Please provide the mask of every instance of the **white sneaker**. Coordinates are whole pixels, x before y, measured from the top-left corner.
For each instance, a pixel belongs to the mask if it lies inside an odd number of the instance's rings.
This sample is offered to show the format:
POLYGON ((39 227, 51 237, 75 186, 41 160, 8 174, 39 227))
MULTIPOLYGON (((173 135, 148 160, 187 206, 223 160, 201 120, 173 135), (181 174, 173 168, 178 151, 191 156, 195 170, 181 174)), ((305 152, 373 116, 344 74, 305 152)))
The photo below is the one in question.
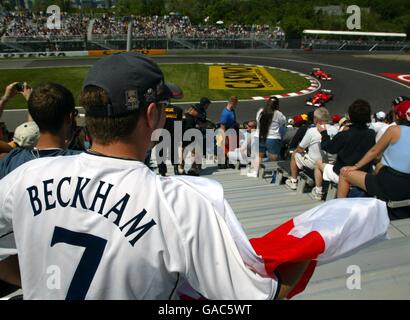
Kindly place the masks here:
POLYGON ((247 166, 246 168, 241 168, 240 171, 240 175, 243 175, 244 176, 248 174, 250 170, 247 166))
POLYGON ((258 172, 253 170, 252 170, 247 173, 247 177, 257 178, 258 176, 258 172))
POLYGON ((323 196, 323 192, 318 190, 317 187, 314 187, 311 192, 312 197, 317 200, 321 201, 323 196))
POLYGON ((296 190, 297 188, 297 180, 292 178, 290 178, 286 180, 285 184, 292 190, 296 190))

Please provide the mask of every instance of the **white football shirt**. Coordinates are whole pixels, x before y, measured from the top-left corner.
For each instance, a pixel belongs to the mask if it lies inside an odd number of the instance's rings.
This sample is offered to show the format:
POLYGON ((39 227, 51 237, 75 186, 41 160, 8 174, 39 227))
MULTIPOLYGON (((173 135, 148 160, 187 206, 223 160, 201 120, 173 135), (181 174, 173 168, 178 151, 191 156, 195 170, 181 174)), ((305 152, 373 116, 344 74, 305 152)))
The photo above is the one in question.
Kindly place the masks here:
POLYGON ((208 179, 189 177, 159 177, 140 162, 107 157, 84 153, 79 155, 34 160, 19 167, 0 181, 0 247, 2 247, 1 237, 8 239, 6 247, 10 250, 10 235, 14 238, 19 257, 24 299, 177 299, 182 286, 187 283, 207 299, 273 299, 278 289, 277 279, 267 276, 262 259, 256 255, 236 217, 224 197, 221 185, 208 179))

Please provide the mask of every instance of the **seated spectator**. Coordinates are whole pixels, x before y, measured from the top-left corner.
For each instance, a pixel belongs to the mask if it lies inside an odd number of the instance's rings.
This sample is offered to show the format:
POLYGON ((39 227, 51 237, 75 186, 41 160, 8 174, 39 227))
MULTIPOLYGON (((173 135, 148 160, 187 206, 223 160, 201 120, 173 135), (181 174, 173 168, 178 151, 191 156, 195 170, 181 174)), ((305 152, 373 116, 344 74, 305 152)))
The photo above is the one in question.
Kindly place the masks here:
POLYGON ((42 157, 69 155, 75 154, 80 152, 66 149, 66 142, 71 139, 76 124, 75 119, 77 112, 73 95, 69 90, 58 84, 51 83, 37 86, 30 95, 28 102, 28 109, 32 118, 38 126, 41 135, 35 148, 15 148, 4 158, 0 160, 0 178, 2 178, 10 172, 24 163, 31 160, 42 157))
MULTIPOLYGON (((286 181, 286 185, 293 190, 297 190, 297 178, 299 170, 306 168, 314 170, 316 161, 324 159, 322 158, 326 155, 322 152, 320 144, 322 137, 316 126, 312 128, 308 129, 305 135, 299 145, 292 154, 291 161, 291 177, 286 181)), ((330 115, 327 109, 323 107, 314 110, 314 124, 319 125, 323 125, 331 138, 338 133, 335 127, 328 124, 330 120, 330 115)))
MULTIPOLYGON (((370 122, 371 108, 367 101, 361 100, 357 100, 348 109, 349 118, 352 123, 348 130, 340 132, 331 140, 327 131, 322 125, 318 124, 317 127, 322 136, 321 149, 326 152, 337 155, 336 162, 333 164, 318 160, 315 169, 315 187, 312 191, 312 195, 316 200, 321 200, 323 196, 322 186, 323 180, 339 184, 340 169, 345 166, 350 166, 355 164, 375 143, 375 134, 374 130, 368 128, 367 124, 370 122)), ((371 169, 370 164, 363 168, 368 173, 371 169)))
MULTIPOLYGON (((376 143, 379 141, 389 127, 397 125, 396 124, 394 120, 394 113, 391 109, 386 115, 384 122, 385 125, 381 127, 378 131, 376 135, 376 143)), ((392 107, 396 106, 395 105, 395 102, 393 101, 392 107)))
POLYGON ((286 118, 280 110, 279 112, 279 98, 273 97, 268 99, 264 108, 259 110, 256 116, 257 124, 257 129, 255 135, 255 139, 259 139, 259 156, 256 160, 251 171, 248 173, 248 177, 257 177, 258 175, 259 168, 263 158, 267 155, 270 161, 277 161, 280 154, 282 143, 282 139, 280 129, 286 125, 286 118))
POLYGON ((296 115, 291 119, 293 123, 293 125, 292 126, 288 126, 285 134, 282 140, 282 144, 281 157, 284 159, 289 159, 290 157, 290 153, 291 149, 290 146, 292 141, 302 125, 305 123, 301 115, 296 115))
POLYGON ((252 131, 256 130, 257 125, 255 121, 248 121, 245 127, 246 131, 244 133, 240 138, 239 147, 232 151, 228 152, 228 156, 229 160, 230 163, 234 163, 238 161, 242 164, 246 164, 248 163, 248 159, 251 155, 252 139, 252 131))
POLYGON ((350 185, 356 186, 366 191, 369 196, 375 196, 382 200, 400 201, 410 199, 410 147, 410 100, 404 100, 393 107, 395 118, 397 125, 389 127, 386 132, 373 148, 370 149, 355 165, 342 168, 341 173, 338 192, 338 197, 343 198, 347 197, 350 185), (374 175, 361 170, 365 168, 381 154, 382 154, 381 162, 377 163, 374 175))
POLYGON ((387 125, 385 121, 387 115, 386 114, 384 111, 378 111, 372 115, 372 120, 369 126, 372 129, 376 132, 376 136, 378 132, 387 125))
POLYGON ((289 149, 292 150, 296 149, 308 130, 313 124, 314 116, 313 117, 314 112, 312 111, 307 114, 304 114, 300 115, 303 121, 303 123, 302 123, 297 131, 289 144, 289 149))
POLYGON ((32 122, 26 122, 20 125, 15 129, 13 138, 9 145, 13 148, 17 148, 17 147, 30 149, 36 146, 39 139, 40 133, 38 126, 35 122, 31 121, 32 122))
POLYGON ((339 125, 339 121, 341 120, 341 116, 338 114, 333 114, 331 118, 332 123, 338 130, 340 126, 339 125))

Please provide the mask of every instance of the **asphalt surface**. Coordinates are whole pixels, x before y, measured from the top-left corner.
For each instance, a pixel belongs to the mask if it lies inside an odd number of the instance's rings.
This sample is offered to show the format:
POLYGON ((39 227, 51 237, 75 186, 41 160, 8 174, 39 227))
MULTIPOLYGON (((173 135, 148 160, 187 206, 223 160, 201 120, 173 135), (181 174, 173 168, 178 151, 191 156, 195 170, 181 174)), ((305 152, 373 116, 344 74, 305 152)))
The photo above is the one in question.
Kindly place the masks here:
MULTIPOLYGON (((371 59, 360 57, 354 57, 349 54, 304 53, 297 53, 241 55, 218 55, 210 56, 206 55, 160 56, 152 58, 159 63, 242 63, 263 65, 289 69, 304 73, 309 74, 314 67, 320 67, 334 76, 332 81, 321 81, 322 88, 333 90, 334 100, 326 105, 330 112, 342 114, 346 113, 348 107, 354 100, 359 98, 367 100, 372 106, 373 111, 388 111, 392 100, 399 95, 405 95, 410 96, 410 84, 403 83, 381 76, 380 73, 391 73, 410 74, 410 62, 406 61, 371 59)), ((97 60, 86 58, 77 58, 75 59, 35 60, 14 60, 0 61, 0 69, 11 68, 33 68, 71 66, 90 66, 97 60)), ((305 105, 307 96, 287 98, 281 100, 281 111, 288 116, 304 113, 314 109, 305 105)), ((258 109, 264 105, 264 101, 241 101, 238 106, 237 113, 239 123, 254 118, 258 109)), ((3 114, 3 120, 11 130, 25 119, 24 112, 10 111, 3 114)), ((208 117, 213 121, 217 121, 225 103, 221 102, 212 104, 208 111, 208 117)), ((187 107, 186 103, 183 107, 187 107)))

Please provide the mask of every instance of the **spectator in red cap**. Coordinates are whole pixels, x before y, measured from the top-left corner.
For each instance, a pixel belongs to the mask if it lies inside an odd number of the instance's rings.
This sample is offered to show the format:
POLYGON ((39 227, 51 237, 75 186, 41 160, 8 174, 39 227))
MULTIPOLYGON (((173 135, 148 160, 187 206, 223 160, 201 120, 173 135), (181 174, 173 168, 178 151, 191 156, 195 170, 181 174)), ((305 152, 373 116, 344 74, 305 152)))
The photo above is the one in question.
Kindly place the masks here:
POLYGON ((397 126, 392 126, 387 129, 385 133, 375 146, 368 151, 364 157, 353 166, 342 168, 339 185, 338 196, 340 198, 346 197, 351 184, 364 190, 371 196, 375 196, 380 199, 385 200, 398 201, 410 199, 410 159, 410 100, 403 100, 398 103, 393 105, 393 109, 397 126), (382 159, 376 166, 376 174, 368 174, 360 170, 363 167, 377 158, 382 153, 382 159))
POLYGON ((294 126, 299 127, 304 123, 304 120, 301 115, 296 115, 293 117, 294 125, 294 126))
POLYGON ((332 122, 334 125, 338 125, 339 121, 341 120, 341 116, 339 114, 335 114, 333 115, 332 116, 332 122))

